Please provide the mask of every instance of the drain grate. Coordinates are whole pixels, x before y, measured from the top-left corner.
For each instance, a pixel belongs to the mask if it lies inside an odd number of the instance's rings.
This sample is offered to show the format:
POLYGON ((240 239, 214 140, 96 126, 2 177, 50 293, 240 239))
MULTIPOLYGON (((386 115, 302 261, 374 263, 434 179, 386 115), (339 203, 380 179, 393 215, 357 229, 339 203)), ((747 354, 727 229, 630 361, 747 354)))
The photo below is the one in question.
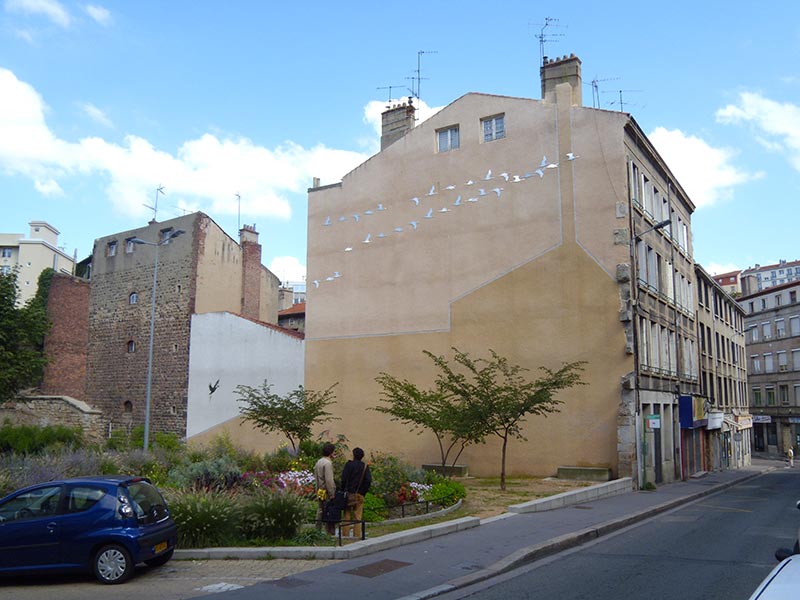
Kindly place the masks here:
POLYGON ((371 578, 379 576, 404 567, 412 565, 410 563, 386 559, 359 567, 355 569, 344 571, 344 573, 355 575, 362 577, 371 578))
POLYGON ((578 504, 580 505, 573 505, 572 508, 584 510, 592 510, 593 508, 592 506, 588 505, 582 505, 578 504))
POLYGON ((306 585, 308 585, 312 582, 308 580, 304 580, 292 577, 286 577, 281 579, 268 582, 278 587, 289 589, 300 587, 306 585))

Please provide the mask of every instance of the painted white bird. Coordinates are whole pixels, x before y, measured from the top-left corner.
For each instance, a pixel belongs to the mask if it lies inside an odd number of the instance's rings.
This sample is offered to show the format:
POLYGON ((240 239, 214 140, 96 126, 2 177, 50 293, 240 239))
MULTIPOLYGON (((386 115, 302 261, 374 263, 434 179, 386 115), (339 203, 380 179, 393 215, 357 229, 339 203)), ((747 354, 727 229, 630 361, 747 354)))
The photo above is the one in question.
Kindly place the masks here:
POLYGON ((472 198, 468 198, 467 202, 472 202, 470 203, 478 202, 478 198, 476 197, 470 197, 472 198))
POLYGON ((541 164, 540 162, 540 167, 545 167, 547 164, 547 160, 546 155, 543 155, 543 158, 541 164))
POLYGON ((373 213, 374 212, 370 209, 369 209, 364 212, 365 215, 372 215, 373 213))
POLYGON ((498 198, 500 197, 504 188, 498 188, 500 187, 492 189, 493 192, 495 192, 498 198))
POLYGON ((333 281, 334 279, 334 277, 332 276, 330 276, 326 278, 325 281, 333 281))
POLYGON ((351 247, 347 247, 343 250, 346 252, 350 252, 354 249, 351 247))
POLYGON ((507 181, 509 180, 509 174, 506 172, 502 173, 499 175, 502 177, 507 181))
POLYGON ((437 193, 435 183, 431 188, 427 195, 430 196, 434 195, 437 193))
POLYGON ((455 186, 453 185, 449 185, 444 189, 448 190, 452 190, 455 189, 455 186))
POLYGON ((418 206, 420 201, 418 197, 415 197, 410 200, 415 203, 415 206, 418 206))
POLYGON ((340 278, 341 276, 340 272, 336 271, 334 271, 334 278, 340 278))
POLYGON ((382 232, 377 235, 377 238, 382 239, 386 237, 385 233, 382 232))
POLYGON ((424 218, 428 219, 432 218, 433 209, 431 208, 430 207, 427 213, 424 218))
POLYGON ((450 209, 446 207, 442 207, 438 212, 443 213, 450 212, 450 209))
POLYGON ((417 221, 412 221, 408 223, 413 227, 414 231, 415 230, 417 229, 418 223, 417 221))
POLYGON ((463 196, 459 195, 458 196, 453 204, 453 206, 460 206, 462 197, 463 196))
POLYGON ((320 281, 318 280, 313 280, 313 282, 315 286, 315 288, 317 288, 319 287, 320 281))
POLYGON ((512 183, 516 183, 524 181, 525 180, 518 175, 514 175, 512 181, 512 183))
POLYGON ((363 241, 363 243, 370 243, 371 241, 371 233, 368 233, 366 237, 363 241))
POLYGON ((465 185, 469 186, 474 185, 475 182, 473 180, 469 180, 465 185))
POLYGON ((577 159, 575 158, 580 158, 580 156, 575 154, 571 152, 568 152, 566 155, 568 160, 571 161, 577 159))
POLYGON ((340 216, 338 219, 339 222, 343 222, 347 220, 347 217, 343 216, 340 216))
POLYGON ((549 169, 553 169, 558 168, 558 163, 552 163, 550 164, 549 164, 544 168, 549 169))
POLYGON ((357 222, 359 222, 360 217, 357 213, 353 215, 354 220, 357 222))
POLYGON ((331 223, 331 218, 332 217, 328 216, 323 224, 325 226, 329 226, 331 223))
POLYGON ((394 232, 398 233, 402 233, 403 232, 403 228, 401 227, 395 227, 394 230, 394 232))
POLYGON ((479 196, 485 196, 487 195, 486 191, 482 188, 480 189, 479 190, 479 196))
POLYGON ((543 178, 544 173, 542 169, 540 168, 535 171, 535 174, 539 175, 540 178, 543 178))
POLYGON ((484 180, 489 180, 493 178, 492 175, 492 171, 490 168, 484 178, 484 180))
POLYGON ((379 211, 385 211, 386 209, 381 202, 380 204, 379 202, 377 209, 379 211))

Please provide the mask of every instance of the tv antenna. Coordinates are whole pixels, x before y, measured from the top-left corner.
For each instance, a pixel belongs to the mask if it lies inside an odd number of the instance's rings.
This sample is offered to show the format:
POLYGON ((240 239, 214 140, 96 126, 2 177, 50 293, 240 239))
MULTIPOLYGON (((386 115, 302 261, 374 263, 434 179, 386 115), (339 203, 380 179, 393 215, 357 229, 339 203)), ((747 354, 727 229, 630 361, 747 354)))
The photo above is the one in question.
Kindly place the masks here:
POLYGON ((624 112, 624 107, 626 103, 623 100, 623 93, 635 93, 642 92, 642 90, 630 89, 621 89, 616 92, 603 92, 606 93, 618 93, 619 97, 619 101, 613 101, 608 104, 612 106, 619 105, 619 112, 624 112))
POLYGON ((420 97, 420 88, 421 80, 428 79, 421 76, 421 56, 424 54, 435 54, 439 52, 435 50, 421 50, 417 52, 418 59, 417 62, 416 76, 412 78, 412 96, 417 98, 419 101, 420 97), (413 81, 416 80, 416 90, 413 89, 413 81))
POLYGON ((546 29, 551 26, 558 27, 559 19, 556 18, 546 17, 543 25, 541 26, 540 33, 535 36, 539 41, 540 53, 540 65, 544 67, 544 62, 545 56, 544 52, 545 48, 545 43, 550 42, 556 42, 556 38, 566 36, 562 33, 546 33, 546 29))
POLYGON ((155 200, 154 207, 146 204, 142 204, 147 208, 153 211, 153 221, 157 221, 158 199, 159 194, 165 195, 164 193, 164 189, 162 185, 158 185, 155 194, 155 200))
POLYGON ((239 193, 238 192, 234 194, 237 199, 238 206, 237 213, 237 231, 241 230, 241 197, 239 193))
POLYGON ((596 75, 595 78, 591 81, 593 104, 593 108, 600 108, 600 99, 599 84, 600 82, 620 80, 620 77, 607 78, 603 79, 598 79, 596 75))
MULTIPOLYGON (((388 86, 378 87, 375 89, 380 90, 387 90, 388 88, 388 97, 387 102, 391 102, 392 100, 392 90, 398 88, 405 87, 407 86, 399 85, 390 85, 388 86)), ((388 105, 387 108, 389 108, 388 105)))

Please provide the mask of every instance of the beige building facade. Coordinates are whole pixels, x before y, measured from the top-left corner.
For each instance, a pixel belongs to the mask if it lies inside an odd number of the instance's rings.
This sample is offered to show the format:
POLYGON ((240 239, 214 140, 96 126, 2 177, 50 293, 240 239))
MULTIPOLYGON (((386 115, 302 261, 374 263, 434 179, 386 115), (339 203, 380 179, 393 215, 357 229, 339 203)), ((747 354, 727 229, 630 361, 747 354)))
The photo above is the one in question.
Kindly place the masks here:
POLYGON ((36 294, 39 274, 47 268, 52 268, 55 272, 70 274, 74 273, 75 259, 58 246, 58 237, 60 233, 56 228, 44 221, 30 221, 28 238, 18 233, 0 233, 0 273, 7 273, 18 267, 19 305, 24 304, 36 294))
MULTIPOLYGON (((423 350, 450 357, 453 346, 477 358, 495 351, 535 373, 540 366, 559 368, 563 362, 586 361, 585 385, 561 392, 561 412, 544 417, 530 417, 523 432, 528 441, 513 441, 508 450, 509 473, 551 475, 561 466, 608 467, 614 476, 633 476, 637 483, 671 481, 681 476, 678 396, 698 391, 697 360, 693 304, 690 220, 694 206, 629 114, 581 107, 580 60, 564 56, 543 66, 543 101, 473 93, 460 98, 401 137, 394 128, 384 149, 335 184, 309 189, 306 388, 320 390, 338 382, 335 429, 361 448, 396 452, 416 464, 434 462, 439 454, 433 435, 417 435, 369 408, 377 405, 381 390, 374 380, 383 371, 425 387, 432 386, 436 372, 423 350), (660 417, 658 432, 647 428, 649 416, 660 417)), ((501 448, 494 439, 467 449, 462 458, 473 474, 498 474, 501 448)), ((407 115, 407 106, 398 106, 401 118, 407 115)))

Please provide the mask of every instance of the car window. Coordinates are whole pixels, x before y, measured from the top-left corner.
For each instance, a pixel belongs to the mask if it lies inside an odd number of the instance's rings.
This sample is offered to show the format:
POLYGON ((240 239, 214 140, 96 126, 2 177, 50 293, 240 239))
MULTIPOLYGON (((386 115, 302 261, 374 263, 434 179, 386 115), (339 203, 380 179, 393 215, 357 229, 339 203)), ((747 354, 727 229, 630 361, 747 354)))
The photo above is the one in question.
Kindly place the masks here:
POLYGON ((165 502, 159 491, 152 485, 144 481, 139 481, 128 484, 128 493, 137 516, 141 521, 148 522, 156 522, 166 518, 168 514, 165 502))
POLYGON ((89 486, 78 486, 70 489, 68 493, 67 506, 67 512, 72 513, 81 512, 87 510, 92 507, 104 497, 105 491, 101 488, 89 486))
POLYGON ((0 520, 5 521, 21 520, 39 518, 55 514, 58 507, 61 490, 61 486, 47 486, 34 489, 17 495, 0 505, 0 520))

